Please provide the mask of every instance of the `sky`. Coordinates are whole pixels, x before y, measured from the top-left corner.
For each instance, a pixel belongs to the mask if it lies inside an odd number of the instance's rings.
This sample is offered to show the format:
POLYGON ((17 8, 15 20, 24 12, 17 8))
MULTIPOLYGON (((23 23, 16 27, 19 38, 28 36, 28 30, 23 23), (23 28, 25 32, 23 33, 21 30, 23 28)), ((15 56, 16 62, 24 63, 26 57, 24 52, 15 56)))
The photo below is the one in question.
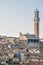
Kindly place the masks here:
POLYGON ((34 33, 34 12, 36 8, 39 10, 40 24, 40 30, 39 28, 40 32, 40 37, 43 37, 43 0, 0 0, 0 35, 14 36, 19 36, 19 34, 20 32, 25 33, 35 34, 34 33))

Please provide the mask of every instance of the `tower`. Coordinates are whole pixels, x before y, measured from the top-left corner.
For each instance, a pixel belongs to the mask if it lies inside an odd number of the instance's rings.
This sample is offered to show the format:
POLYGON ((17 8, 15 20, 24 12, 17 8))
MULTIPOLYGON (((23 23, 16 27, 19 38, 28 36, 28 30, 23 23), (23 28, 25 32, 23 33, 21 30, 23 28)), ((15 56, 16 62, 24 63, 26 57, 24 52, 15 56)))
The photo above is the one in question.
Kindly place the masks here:
POLYGON ((35 33, 36 37, 39 37, 39 22, 40 20, 39 15, 39 11, 36 9, 34 13, 34 35, 35 33))

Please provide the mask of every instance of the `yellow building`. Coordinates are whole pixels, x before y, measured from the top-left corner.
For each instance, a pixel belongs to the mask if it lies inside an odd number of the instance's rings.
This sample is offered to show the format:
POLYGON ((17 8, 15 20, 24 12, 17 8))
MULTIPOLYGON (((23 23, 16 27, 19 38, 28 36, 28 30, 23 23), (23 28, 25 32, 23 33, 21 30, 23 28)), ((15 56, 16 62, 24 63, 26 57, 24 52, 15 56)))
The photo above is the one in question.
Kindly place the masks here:
POLYGON ((7 37, 7 39, 10 43, 14 43, 14 37, 7 37))

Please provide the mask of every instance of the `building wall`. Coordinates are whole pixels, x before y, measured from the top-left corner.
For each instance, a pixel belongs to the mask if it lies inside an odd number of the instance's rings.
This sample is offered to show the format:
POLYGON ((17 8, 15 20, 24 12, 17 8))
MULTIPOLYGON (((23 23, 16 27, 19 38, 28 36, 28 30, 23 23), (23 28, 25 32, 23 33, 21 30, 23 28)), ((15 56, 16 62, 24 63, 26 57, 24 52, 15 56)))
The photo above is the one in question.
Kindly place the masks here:
POLYGON ((14 43, 14 37, 8 37, 7 39, 10 43, 14 43))
POLYGON ((22 40, 27 40, 27 37, 26 39, 25 34, 21 34, 19 36, 21 41, 22 40))
POLYGON ((39 23, 34 22, 34 32, 37 37, 39 37, 39 23))
POLYGON ((30 65, 43 65, 43 62, 38 61, 40 62, 34 61, 33 61, 28 64, 30 65))

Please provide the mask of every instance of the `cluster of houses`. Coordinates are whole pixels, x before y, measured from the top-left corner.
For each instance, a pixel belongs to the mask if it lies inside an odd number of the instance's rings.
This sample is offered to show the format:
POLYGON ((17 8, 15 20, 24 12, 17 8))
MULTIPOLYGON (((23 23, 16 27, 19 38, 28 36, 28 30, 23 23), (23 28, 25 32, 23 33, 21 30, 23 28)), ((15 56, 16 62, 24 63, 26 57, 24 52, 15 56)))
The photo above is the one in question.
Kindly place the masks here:
POLYGON ((12 62, 18 61, 16 62, 22 62, 26 64, 27 63, 29 65, 29 64, 32 65, 40 65, 38 64, 43 65, 43 38, 42 40, 39 36, 39 12, 36 8, 34 20, 34 34, 25 33, 27 34, 23 33, 25 34, 21 33, 20 32, 19 37, 10 37, 4 36, 0 36, 0 61, 5 61, 9 59, 12 59, 12 62))

